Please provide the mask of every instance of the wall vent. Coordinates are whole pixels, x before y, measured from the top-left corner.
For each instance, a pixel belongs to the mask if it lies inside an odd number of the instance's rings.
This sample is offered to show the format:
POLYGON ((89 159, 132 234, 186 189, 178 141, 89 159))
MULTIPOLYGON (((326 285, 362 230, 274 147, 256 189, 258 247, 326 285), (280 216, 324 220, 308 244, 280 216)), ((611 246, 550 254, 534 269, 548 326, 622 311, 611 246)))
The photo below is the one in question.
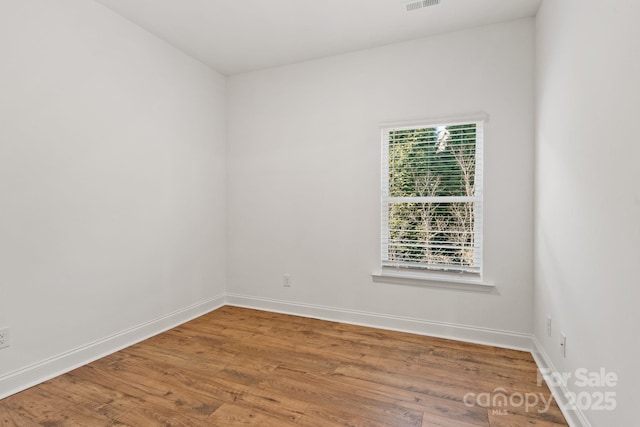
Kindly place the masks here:
POLYGON ((440 0, 414 0, 410 1, 407 1, 403 2, 403 4, 407 11, 411 11, 431 6, 434 6, 440 4, 440 0))

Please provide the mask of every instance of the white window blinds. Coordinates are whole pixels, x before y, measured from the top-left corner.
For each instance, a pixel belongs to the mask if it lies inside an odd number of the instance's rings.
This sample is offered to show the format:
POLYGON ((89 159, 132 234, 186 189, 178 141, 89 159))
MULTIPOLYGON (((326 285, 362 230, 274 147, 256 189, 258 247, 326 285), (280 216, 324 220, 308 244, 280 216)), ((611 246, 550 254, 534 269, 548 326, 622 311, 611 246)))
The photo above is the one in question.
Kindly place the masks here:
POLYGON ((459 272, 480 273, 482 261, 482 172, 483 120, 383 128, 382 183, 382 223, 381 254, 383 267, 442 270, 459 272))

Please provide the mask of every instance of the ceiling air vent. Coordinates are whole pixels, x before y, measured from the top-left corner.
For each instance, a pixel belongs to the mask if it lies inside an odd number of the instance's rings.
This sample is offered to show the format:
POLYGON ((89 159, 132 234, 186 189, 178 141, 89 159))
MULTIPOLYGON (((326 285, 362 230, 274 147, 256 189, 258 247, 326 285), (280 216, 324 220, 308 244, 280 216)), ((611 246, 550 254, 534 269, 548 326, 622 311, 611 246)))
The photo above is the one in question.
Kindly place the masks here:
POLYGON ((413 0, 411 1, 403 1, 403 4, 407 11, 411 11, 431 6, 434 6, 440 4, 440 0, 413 0))

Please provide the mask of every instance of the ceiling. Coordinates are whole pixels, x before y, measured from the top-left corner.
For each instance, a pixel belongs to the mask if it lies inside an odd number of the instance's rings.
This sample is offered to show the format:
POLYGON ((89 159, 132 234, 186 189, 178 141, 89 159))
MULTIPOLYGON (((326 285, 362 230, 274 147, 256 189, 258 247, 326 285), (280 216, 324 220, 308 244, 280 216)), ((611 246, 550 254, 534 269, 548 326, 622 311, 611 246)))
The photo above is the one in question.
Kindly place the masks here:
POLYGON ((541 0, 441 0, 441 4, 407 12, 401 0, 95 0, 119 14, 222 73, 228 75, 266 68, 378 46, 471 27, 531 16, 536 13, 541 0))

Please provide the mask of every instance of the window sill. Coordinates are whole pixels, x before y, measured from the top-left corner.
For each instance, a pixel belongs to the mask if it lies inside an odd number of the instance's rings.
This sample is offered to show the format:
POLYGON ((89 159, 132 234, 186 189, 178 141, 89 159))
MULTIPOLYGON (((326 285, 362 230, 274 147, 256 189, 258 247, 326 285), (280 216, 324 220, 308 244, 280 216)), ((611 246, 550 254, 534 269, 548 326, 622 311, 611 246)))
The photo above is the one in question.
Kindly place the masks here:
POLYGON ((495 292, 496 288, 494 284, 486 283, 479 278, 461 277, 455 277, 440 275, 436 273, 402 273, 378 270, 372 273, 371 275, 374 282, 406 285, 422 286, 427 287, 460 290, 489 293, 495 292))

